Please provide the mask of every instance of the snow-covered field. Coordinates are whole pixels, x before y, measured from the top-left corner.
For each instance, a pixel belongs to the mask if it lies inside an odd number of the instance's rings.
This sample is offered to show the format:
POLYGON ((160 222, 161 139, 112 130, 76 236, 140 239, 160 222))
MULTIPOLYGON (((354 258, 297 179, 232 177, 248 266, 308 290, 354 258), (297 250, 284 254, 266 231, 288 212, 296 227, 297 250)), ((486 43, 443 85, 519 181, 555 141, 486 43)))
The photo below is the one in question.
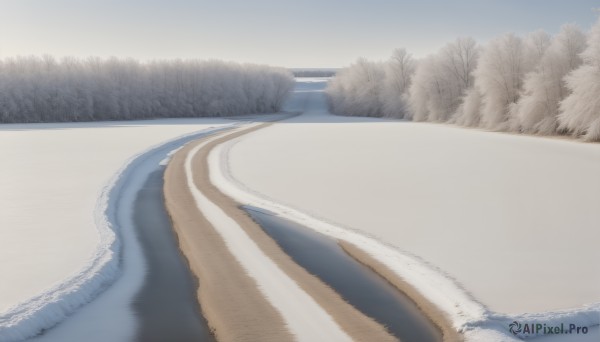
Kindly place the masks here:
MULTIPOLYGON (((582 143, 560 138, 545 138, 486 132, 449 126, 329 115, 322 92, 324 79, 303 79, 285 109, 305 113, 217 147, 211 156, 211 179, 223 190, 238 199, 280 213, 333 236, 356 243, 406 278, 449 314, 457 328, 464 328, 471 339, 508 340, 507 324, 512 321, 597 325, 589 331, 597 337, 600 318, 600 274, 597 270, 600 212, 600 145, 582 143)), ((114 280, 118 267, 105 270, 112 256, 111 233, 102 223, 104 206, 120 199, 106 197, 114 175, 136 155, 176 137, 233 123, 222 119, 151 120, 150 121, 11 125, 0 126, 0 160, 0 272, 7 281, 0 281, 0 337, 25 336, 90 300, 93 293, 114 280), (7 330, 22 307, 25 319, 46 310, 52 319, 7 330), (53 302, 62 307, 57 317, 46 305, 53 302), (83 284, 91 284, 89 293, 76 291, 83 284)), ((112 299, 95 301, 68 321, 75 330, 84 322, 94 322, 107 303, 128 303, 122 293, 132 293, 131 288, 114 286, 104 293, 112 299)), ((68 323, 59 328, 70 333, 68 323)), ((159 153, 150 162, 158 164, 159 153)), ((132 334, 124 329, 119 336, 132 334)))
POLYGON ((261 197, 375 238, 425 262, 463 289, 474 305, 484 304, 483 315, 473 315, 470 324, 483 326, 496 319, 499 331, 506 333, 508 328, 504 323, 510 320, 576 323, 596 326, 600 321, 600 273, 598 269, 600 232, 597 228, 600 223, 600 145, 561 139, 494 133, 442 125, 332 116, 327 113, 324 97, 319 91, 325 85, 315 81, 299 85, 294 100, 287 105, 290 110, 307 110, 304 114, 241 138, 227 150, 230 171, 234 179, 261 197))
POLYGON ((134 157, 152 146, 195 132, 232 124, 231 120, 215 119, 171 119, 167 120, 58 124, 0 125, 0 158, 3 163, 0 173, 0 270, 3 279, 0 283, 0 338, 9 340, 19 336, 27 336, 39 329, 53 324, 82 304, 90 300, 94 293, 114 280, 119 264, 113 261, 114 238, 102 216, 107 201, 118 201, 118 198, 107 198, 106 188, 112 185, 116 173, 134 157))

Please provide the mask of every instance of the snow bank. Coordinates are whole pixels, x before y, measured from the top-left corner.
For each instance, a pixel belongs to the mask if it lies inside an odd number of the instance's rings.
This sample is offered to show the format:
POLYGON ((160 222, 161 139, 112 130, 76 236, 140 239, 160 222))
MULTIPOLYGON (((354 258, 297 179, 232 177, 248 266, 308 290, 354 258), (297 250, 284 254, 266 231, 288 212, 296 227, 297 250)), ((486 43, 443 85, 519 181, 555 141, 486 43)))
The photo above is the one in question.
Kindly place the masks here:
MULTIPOLYGON (((24 231, 36 232, 33 236, 17 236, 23 233, 18 229, 1 231, 8 241, 26 241, 30 243, 15 247, 20 249, 13 254, 17 259, 8 259, 0 264, 3 271, 14 282, 3 285, 6 290, 0 301, 4 306, 13 301, 0 315, 0 341, 17 341, 31 337, 63 320, 83 305, 89 302, 108 287, 119 276, 122 259, 122 250, 119 231, 128 227, 119 226, 117 218, 118 209, 123 210, 120 205, 122 194, 139 166, 155 154, 174 149, 191 140, 216 131, 228 128, 236 123, 213 125, 213 127, 197 124, 212 122, 207 120, 194 122, 194 125, 184 125, 191 121, 163 121, 159 123, 136 122, 130 123, 131 127, 98 127, 91 133, 80 125, 68 125, 81 140, 64 142, 86 144, 85 136, 97 138, 102 136, 108 128, 113 139, 127 141, 127 133, 140 132, 138 125, 148 125, 140 130, 146 135, 139 138, 137 144, 130 144, 114 157, 109 153, 100 158, 113 166, 124 156, 133 154, 103 187, 94 209, 93 222, 98 232, 90 230, 81 235, 78 231, 91 223, 68 227, 60 224, 75 222, 62 220, 59 216, 68 215, 60 206, 54 208, 55 217, 42 215, 31 227, 22 227, 24 231), (37 273, 35 268, 28 277, 18 273, 27 273, 19 268, 26 264, 43 263, 47 261, 39 258, 51 259, 54 267, 45 273, 37 273), (157 145, 137 154, 133 151, 144 144, 152 145, 174 132, 182 136, 157 145), (75 244, 80 243, 90 249, 70 251, 65 244, 75 244), (65 265, 58 265, 63 256, 59 255, 62 249, 72 263, 65 265), (28 299, 13 303, 33 292, 38 293, 28 299), (44 244, 50 242, 59 243, 44 250, 44 244), (204 128, 200 132, 188 133, 199 128, 204 128), (91 237, 97 233, 96 245, 91 237), (54 282, 53 286, 47 287, 48 280, 54 282), (170 132, 157 133, 156 128, 170 132), (175 129, 168 129, 166 125, 173 125, 175 129), (73 274, 73 268, 78 266, 78 270, 73 274), (54 235, 62 235, 57 240, 54 235), (42 221, 46 228, 41 228, 42 221)), ((90 191, 100 180, 94 172, 82 169, 82 165, 66 161, 67 165, 58 166, 59 171, 74 168, 85 177, 86 186, 72 193, 43 193, 61 202, 63 196, 70 197, 68 210, 79 211, 92 216, 82 198, 90 199, 90 191)), ((23 223, 24 215, 36 215, 26 203, 14 203, 8 208, 15 210, 19 204, 26 208, 16 215, 0 215, 0 221, 12 223, 14 228, 23 223)), ((34 139, 46 134, 56 138, 55 131, 34 131, 39 125, 27 125, 34 132, 2 132, 14 140, 20 135, 25 134, 34 139)), ((19 169, 13 171, 26 173, 31 172, 33 177, 62 182, 60 173, 40 174, 38 169, 31 170, 19 169)), ((49 199, 37 193, 27 193, 43 202, 49 199)), ((21 157, 25 159, 35 157, 33 149, 29 154, 21 157)), ((87 153, 100 152, 92 148, 80 150, 87 153)), ((66 179, 61 189, 71 181, 77 182, 77 179, 66 179)), ((104 148, 99 146, 100 150, 106 149, 110 152, 111 143, 104 148)), ((103 168, 95 163, 85 166, 103 168)), ((58 153, 62 152, 58 142, 54 147, 59 149, 58 153)), ((24 126, 7 126, 13 129, 24 126)), ((51 202, 42 205, 53 207, 51 202)), ((0 200, 6 201, 6 193, 0 200)))
POLYGON ((322 219, 301 212, 288 206, 277 203, 265 196, 251 190, 233 178, 228 163, 228 154, 231 146, 240 140, 235 139, 214 149, 209 156, 211 181, 222 191, 243 204, 265 209, 300 224, 337 239, 342 239, 358 246, 388 266, 412 285, 421 290, 433 302, 439 305, 446 312, 453 315, 455 327, 459 329, 468 322, 484 320, 488 313, 484 307, 475 301, 450 279, 415 256, 400 252, 394 247, 384 244, 372 237, 354 230, 339 227, 322 219))
POLYGON ((179 147, 169 152, 166 157, 159 162, 159 165, 162 166, 167 166, 173 155, 179 151, 182 147, 179 147))
POLYGON ((501 134, 436 125, 363 118, 333 116, 327 113, 322 93, 313 91, 294 94, 304 98, 306 113, 250 134, 217 148, 211 155, 211 180, 223 191, 242 203, 266 209, 334 237, 353 242, 393 269, 451 317, 454 325, 473 341, 510 340, 509 324, 516 320, 522 323, 572 323, 590 327, 600 323, 599 278, 593 267, 600 254, 596 245, 600 235, 595 228, 600 219, 598 201, 600 162, 598 146, 561 140, 501 134))
MULTIPOLYGON (((585 306, 581 308, 561 311, 517 315, 499 314, 489 310, 475 299, 447 273, 412 254, 401 250, 361 231, 354 230, 347 227, 343 228, 327 221, 326 219, 313 216, 274 201, 263 194, 257 193, 233 178, 229 165, 229 151, 239 139, 216 147, 209 157, 210 163, 211 181, 222 191, 241 203, 263 208, 302 225, 334 238, 344 240, 356 245, 386 265, 408 283, 418 289, 429 300, 450 317, 456 329, 461 332, 465 332, 469 340, 476 341, 486 340, 491 341, 505 341, 515 339, 506 330, 513 321, 526 322, 533 324, 539 323, 554 326, 566 322, 570 322, 589 327, 600 325, 600 303, 585 306)), ((537 334, 526 335, 519 334, 518 337, 531 337, 537 334)))
POLYGON ((208 140, 193 148, 186 157, 185 164, 185 172, 188 185, 198 208, 222 237, 229 250, 248 273, 256 282, 259 289, 267 299, 280 313, 290 331, 300 341, 315 341, 319 340, 340 341, 351 341, 352 339, 346 334, 326 311, 262 251, 238 224, 198 189, 193 180, 192 160, 196 153, 212 140, 208 140))

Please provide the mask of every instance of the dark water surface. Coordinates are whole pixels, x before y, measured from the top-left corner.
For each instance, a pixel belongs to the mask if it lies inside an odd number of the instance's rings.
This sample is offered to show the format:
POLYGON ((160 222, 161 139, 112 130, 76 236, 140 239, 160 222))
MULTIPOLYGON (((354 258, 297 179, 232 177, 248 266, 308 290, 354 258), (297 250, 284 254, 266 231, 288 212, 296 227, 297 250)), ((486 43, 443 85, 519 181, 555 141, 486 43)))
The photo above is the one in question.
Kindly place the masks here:
POLYGON ((387 327, 388 331, 403 342, 419 342, 442 341, 442 336, 440 330, 418 308, 414 302, 383 278, 350 256, 332 239, 295 223, 256 208, 243 207, 248 213, 279 245, 294 261, 311 273, 315 275, 337 292, 347 301, 361 312, 387 327))
POLYGON ((147 264, 147 272, 144 285, 141 290, 134 299, 133 306, 140 323, 137 337, 137 341, 168 341, 172 342, 185 341, 194 341, 211 342, 215 341, 199 308, 196 295, 197 282, 190 271, 186 260, 179 250, 169 217, 165 208, 162 189, 164 167, 151 174, 136 197, 133 216, 137 235, 140 241, 147 264))

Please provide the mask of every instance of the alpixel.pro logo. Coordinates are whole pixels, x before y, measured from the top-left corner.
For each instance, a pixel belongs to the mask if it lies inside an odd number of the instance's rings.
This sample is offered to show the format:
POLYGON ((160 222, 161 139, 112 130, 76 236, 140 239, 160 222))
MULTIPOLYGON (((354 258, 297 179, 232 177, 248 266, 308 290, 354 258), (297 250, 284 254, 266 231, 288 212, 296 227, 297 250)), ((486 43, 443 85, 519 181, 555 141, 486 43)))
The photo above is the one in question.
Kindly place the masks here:
POLYGON ((568 328, 563 322, 559 325, 554 326, 550 326, 546 324, 538 323, 525 323, 521 324, 520 322, 514 321, 509 324, 509 330, 512 334, 517 335, 547 335, 554 334, 552 335, 567 334, 588 334, 588 327, 583 326, 579 326, 575 324, 568 324, 568 328))

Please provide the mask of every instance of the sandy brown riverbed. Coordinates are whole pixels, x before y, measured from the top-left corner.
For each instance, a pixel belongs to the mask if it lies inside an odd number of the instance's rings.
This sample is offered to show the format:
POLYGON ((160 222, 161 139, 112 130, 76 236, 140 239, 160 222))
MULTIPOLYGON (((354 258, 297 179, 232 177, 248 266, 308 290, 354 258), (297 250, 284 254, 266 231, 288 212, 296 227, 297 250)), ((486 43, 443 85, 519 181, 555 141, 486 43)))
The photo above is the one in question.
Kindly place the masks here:
MULTIPOLYGON (((190 150, 204 140, 187 145, 174 155, 165 173, 165 185, 164 189, 166 204, 178 237, 180 248, 188 260, 190 267, 199 280, 198 298, 202 306, 202 310, 217 338, 221 341, 286 341, 293 340, 293 336, 289 333, 281 316, 264 297, 257 287, 255 282, 235 259, 220 236, 197 208, 187 185, 184 169, 184 161, 190 150)), ((345 332, 357 341, 391 341, 396 340, 382 326, 347 303, 334 291, 294 262, 243 210, 239 208, 239 204, 223 194, 209 182, 207 155, 213 147, 228 140, 269 125, 263 124, 252 128, 240 129, 230 134, 226 134, 209 143, 198 152, 193 159, 194 181, 196 185, 212 202, 216 204, 238 223, 263 251, 327 311, 345 332)), ((445 333, 445 340, 455 340, 451 327, 441 314, 435 312, 434 307, 423 306, 424 310, 445 333)))

